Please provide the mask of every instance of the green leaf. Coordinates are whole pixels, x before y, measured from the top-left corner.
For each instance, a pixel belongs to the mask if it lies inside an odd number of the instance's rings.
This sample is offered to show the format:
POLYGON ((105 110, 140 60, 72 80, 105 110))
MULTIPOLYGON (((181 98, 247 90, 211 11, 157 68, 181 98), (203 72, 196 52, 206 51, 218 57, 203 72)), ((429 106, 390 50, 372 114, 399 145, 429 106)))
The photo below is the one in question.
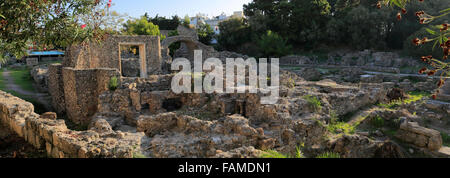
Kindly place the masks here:
POLYGON ((450 8, 440 11, 440 13, 450 12, 450 8))
POLYGON ((0 16, 0 17, 6 19, 1 13, 0 16))
POLYGON ((434 50, 439 41, 435 40, 437 41, 435 42, 432 49, 434 50))
POLYGON ((403 8, 403 7, 398 0, 392 0, 391 2, 395 4, 397 6, 401 8, 403 8))
POLYGON ((426 31, 432 35, 435 35, 436 33, 436 32, 428 28, 426 28, 426 31))

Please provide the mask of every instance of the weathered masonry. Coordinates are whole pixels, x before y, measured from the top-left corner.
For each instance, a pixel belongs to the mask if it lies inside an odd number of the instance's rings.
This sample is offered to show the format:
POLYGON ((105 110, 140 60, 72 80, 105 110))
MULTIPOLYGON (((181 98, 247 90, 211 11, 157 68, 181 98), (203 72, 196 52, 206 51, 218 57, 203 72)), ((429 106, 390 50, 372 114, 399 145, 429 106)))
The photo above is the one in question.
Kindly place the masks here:
POLYGON ((112 36, 100 43, 92 43, 75 46, 70 47, 66 52, 65 58, 62 64, 54 64, 49 67, 49 85, 54 107, 59 114, 66 113, 71 120, 79 124, 88 124, 92 116, 97 112, 98 100, 99 95, 108 89, 109 80, 113 77, 119 77, 128 72, 123 70, 131 68, 122 66, 124 64, 128 64, 123 61, 120 48, 125 45, 137 46, 139 51, 139 57, 137 66, 141 78, 147 78, 148 76, 161 73, 162 62, 160 40, 159 36, 112 36))

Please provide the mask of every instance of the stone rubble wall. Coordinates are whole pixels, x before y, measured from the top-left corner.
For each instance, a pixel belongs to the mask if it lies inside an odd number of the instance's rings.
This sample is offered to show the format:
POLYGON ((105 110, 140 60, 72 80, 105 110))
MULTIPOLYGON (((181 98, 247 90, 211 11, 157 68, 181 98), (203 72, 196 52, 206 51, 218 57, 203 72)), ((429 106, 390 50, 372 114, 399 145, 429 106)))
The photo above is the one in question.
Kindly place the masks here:
POLYGON ((99 44, 97 43, 91 43, 86 45, 82 45, 69 47, 66 51, 66 55, 63 62, 63 67, 72 67, 76 69, 110 68, 118 69, 120 72, 119 48, 120 44, 129 44, 138 45, 145 44, 145 58, 147 69, 148 74, 154 74, 160 72, 162 63, 160 40, 158 36, 110 36, 103 42, 99 44))
POLYGON ((48 74, 49 78, 48 79, 48 85, 49 93, 52 99, 52 103, 51 103, 54 109, 59 115, 63 115, 66 111, 65 105, 64 86, 62 71, 63 66, 60 64, 51 64, 53 65, 49 65, 48 74))
POLYGON ((96 69, 81 69, 67 68, 62 68, 64 92, 64 97, 66 112, 68 117, 74 122, 78 124, 86 125, 90 123, 91 117, 97 112, 98 102, 98 96, 105 91, 109 90, 108 87, 111 78, 115 76, 117 77, 120 76, 119 72, 115 69, 100 68, 96 69))
POLYGON ((405 67, 418 66, 423 66, 419 61, 410 58, 400 57, 397 53, 389 52, 374 52, 367 50, 359 52, 351 52, 340 54, 334 54, 332 53, 328 54, 328 59, 323 61, 319 60, 317 56, 307 57, 309 56, 286 56, 280 58, 280 64, 285 65, 311 65, 318 66, 316 65, 329 66, 340 66, 344 67, 357 66, 362 67, 366 70, 374 71, 379 72, 387 72, 400 73, 399 68, 405 67))
POLYGON ((35 147, 39 149, 45 149, 49 157, 58 158, 97 158, 101 157, 110 158, 132 158, 135 152, 140 152, 139 147, 142 141, 148 139, 143 133, 126 133, 110 131, 106 132, 98 132, 93 130, 83 131, 77 131, 69 130, 66 125, 64 120, 56 120, 56 114, 48 113, 41 115, 34 113, 34 106, 30 103, 2 91, 0 91, 0 122, 5 125, 35 147))
POLYGON ((443 141, 440 132, 439 132, 435 130, 422 127, 416 122, 410 122, 406 121, 401 124, 400 129, 397 134, 396 137, 408 143, 411 143, 419 147, 426 148, 432 151, 436 151, 440 149, 442 147, 443 141))
POLYGON ((34 66, 30 73, 36 85, 37 90, 41 92, 47 92, 48 90, 48 76, 49 78, 48 71, 48 67, 45 65, 34 66))

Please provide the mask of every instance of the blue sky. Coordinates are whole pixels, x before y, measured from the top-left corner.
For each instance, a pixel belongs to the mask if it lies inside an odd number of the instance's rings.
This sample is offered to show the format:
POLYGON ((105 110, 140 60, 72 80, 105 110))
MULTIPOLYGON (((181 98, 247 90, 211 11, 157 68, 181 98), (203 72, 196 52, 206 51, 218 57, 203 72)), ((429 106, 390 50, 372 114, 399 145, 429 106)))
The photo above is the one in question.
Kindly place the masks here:
POLYGON ((111 9, 123 14, 125 13, 132 17, 138 17, 142 15, 146 12, 153 17, 157 14, 161 16, 171 17, 176 14, 183 18, 187 13, 189 16, 193 16, 199 13, 203 13, 209 16, 215 16, 219 15, 224 11, 227 15, 231 15, 235 11, 242 11, 242 5, 251 2, 251 0, 113 0, 113 5, 111 9))

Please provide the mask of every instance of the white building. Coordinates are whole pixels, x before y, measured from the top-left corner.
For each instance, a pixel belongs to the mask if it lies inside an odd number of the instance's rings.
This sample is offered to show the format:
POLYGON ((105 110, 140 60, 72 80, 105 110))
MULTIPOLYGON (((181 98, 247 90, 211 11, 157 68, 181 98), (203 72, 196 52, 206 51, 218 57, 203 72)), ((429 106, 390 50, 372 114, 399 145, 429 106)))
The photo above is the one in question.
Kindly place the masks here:
POLYGON ((235 11, 232 16, 228 16, 224 13, 220 14, 222 15, 212 17, 212 18, 209 17, 204 14, 198 13, 195 17, 191 17, 191 24, 197 27, 202 24, 209 24, 216 34, 220 34, 219 23, 229 19, 232 18, 245 18, 243 11, 235 11))

